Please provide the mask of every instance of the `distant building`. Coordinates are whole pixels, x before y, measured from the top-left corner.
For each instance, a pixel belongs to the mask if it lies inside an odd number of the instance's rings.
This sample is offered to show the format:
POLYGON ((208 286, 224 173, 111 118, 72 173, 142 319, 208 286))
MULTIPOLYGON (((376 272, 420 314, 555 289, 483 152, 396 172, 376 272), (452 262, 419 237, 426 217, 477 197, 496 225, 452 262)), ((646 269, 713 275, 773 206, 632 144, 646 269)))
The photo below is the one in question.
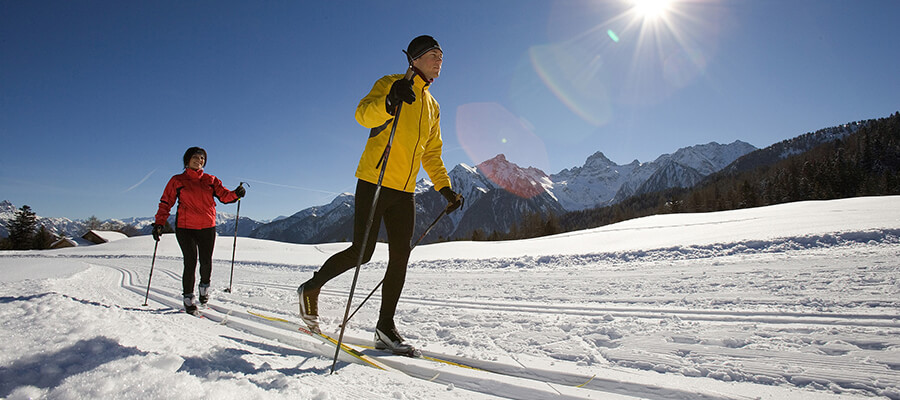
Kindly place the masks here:
POLYGON ((71 238, 64 237, 57 240, 50 245, 49 249, 58 249, 70 247, 74 247, 79 246, 77 242, 71 238))
POLYGON ((73 238, 69 237, 62 237, 55 241, 50 245, 49 249, 59 249, 72 247, 87 246, 91 246, 99 243, 97 243, 84 237, 77 237, 73 238))
POLYGON ((81 237, 95 244, 101 244, 109 242, 127 238, 126 234, 114 231, 110 231, 90 230, 81 237))

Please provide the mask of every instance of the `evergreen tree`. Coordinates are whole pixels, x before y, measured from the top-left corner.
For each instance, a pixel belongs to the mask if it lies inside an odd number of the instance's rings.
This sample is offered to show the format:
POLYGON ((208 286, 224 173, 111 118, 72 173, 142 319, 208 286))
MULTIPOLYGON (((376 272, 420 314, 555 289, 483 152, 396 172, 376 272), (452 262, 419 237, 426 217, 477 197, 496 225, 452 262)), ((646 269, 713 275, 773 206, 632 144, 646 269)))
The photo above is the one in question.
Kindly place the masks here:
POLYGON ((40 250, 49 249, 50 247, 57 238, 45 228, 44 225, 41 225, 34 236, 33 241, 32 248, 40 250))
POLYGON ((745 180, 740 185, 740 201, 738 204, 739 208, 749 208, 758 206, 758 201, 757 190, 753 187, 749 181, 745 180))
MULTIPOLYGON (((173 233, 176 231, 175 230, 172 226, 167 220, 163 228, 163 233, 173 233)), ((349 242, 351 240, 347 238, 344 239, 345 242, 349 242)))
POLYGON ((36 223, 36 215, 29 206, 24 205, 16 212, 16 217, 10 223, 8 229, 9 233, 8 242, 9 248, 15 250, 26 250, 32 247, 36 223))
POLYGON ((124 234, 129 237, 132 237, 137 236, 141 234, 140 230, 138 229, 133 225, 125 225, 117 229, 117 231, 124 234))
POLYGON ((90 230, 95 230, 101 227, 102 223, 96 216, 92 215, 85 223, 90 230))
POLYGON ((486 236, 483 231, 479 228, 473 231, 471 236, 471 240, 474 241, 481 241, 485 240, 486 236))
POLYGON ((559 219, 556 215, 550 214, 544 225, 544 230, 543 228, 542 236, 547 236, 552 235, 563 232, 560 224, 559 219))

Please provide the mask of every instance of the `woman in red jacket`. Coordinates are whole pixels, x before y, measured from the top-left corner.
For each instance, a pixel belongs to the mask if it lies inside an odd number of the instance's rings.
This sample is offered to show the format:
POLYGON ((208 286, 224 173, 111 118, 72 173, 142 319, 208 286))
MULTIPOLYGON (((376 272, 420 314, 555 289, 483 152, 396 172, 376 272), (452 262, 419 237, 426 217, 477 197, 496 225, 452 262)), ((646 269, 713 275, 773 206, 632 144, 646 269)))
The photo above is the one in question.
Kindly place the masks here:
POLYGON ((195 271, 199 255, 200 267, 199 304, 204 307, 208 301, 212 262, 212 256, 216 235, 216 221, 215 198, 224 204, 236 202, 245 195, 246 191, 241 184, 233 191, 226 189, 217 177, 203 172, 207 159, 207 152, 199 147, 191 147, 183 154, 184 172, 174 176, 170 179, 161 197, 152 232, 154 239, 158 241, 170 214, 170 210, 177 200, 178 204, 175 221, 175 229, 176 237, 184 257, 183 286, 184 305, 187 313, 197 314, 197 303, 194 298, 195 271))

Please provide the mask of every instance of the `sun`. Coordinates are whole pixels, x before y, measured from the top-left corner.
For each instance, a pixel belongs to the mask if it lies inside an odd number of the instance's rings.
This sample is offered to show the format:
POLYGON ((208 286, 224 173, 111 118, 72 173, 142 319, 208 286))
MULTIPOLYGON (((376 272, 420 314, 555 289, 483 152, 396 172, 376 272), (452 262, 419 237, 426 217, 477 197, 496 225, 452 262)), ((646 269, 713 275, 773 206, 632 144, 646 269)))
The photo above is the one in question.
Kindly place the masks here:
POLYGON ((670 8, 674 0, 632 0, 633 7, 632 10, 634 12, 639 16, 645 19, 655 19, 663 16, 670 8))

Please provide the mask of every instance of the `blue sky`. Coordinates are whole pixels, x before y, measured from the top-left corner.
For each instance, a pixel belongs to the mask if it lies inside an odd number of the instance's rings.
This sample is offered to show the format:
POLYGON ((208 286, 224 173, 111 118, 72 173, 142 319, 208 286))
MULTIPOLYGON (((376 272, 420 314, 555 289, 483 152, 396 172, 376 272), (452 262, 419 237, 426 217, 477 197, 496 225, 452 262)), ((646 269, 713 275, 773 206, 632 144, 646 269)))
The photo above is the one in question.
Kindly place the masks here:
MULTIPOLYGON (((899 2, 892 0, 675 0, 659 18, 636 15, 630 1, 457 0, 436 2, 254 1, 0 1, 0 198, 31 207, 41 216, 100 219, 152 216, 167 180, 181 171, 181 155, 191 145, 208 149, 207 170, 230 187, 250 182, 240 214, 256 219, 268 219, 327 203, 338 193, 353 190, 355 169, 368 132, 352 118, 357 104, 381 75, 404 72, 406 60, 401 51, 418 34, 432 34, 445 49, 443 71, 431 90, 441 105, 445 163, 474 165, 501 152, 521 167, 535 166, 549 174, 580 165, 598 150, 615 162, 646 161, 696 143, 746 141, 760 148, 820 128, 857 120, 885 117, 900 110, 899 2)), ((234 213, 236 205, 219 205, 218 210, 234 213)))

